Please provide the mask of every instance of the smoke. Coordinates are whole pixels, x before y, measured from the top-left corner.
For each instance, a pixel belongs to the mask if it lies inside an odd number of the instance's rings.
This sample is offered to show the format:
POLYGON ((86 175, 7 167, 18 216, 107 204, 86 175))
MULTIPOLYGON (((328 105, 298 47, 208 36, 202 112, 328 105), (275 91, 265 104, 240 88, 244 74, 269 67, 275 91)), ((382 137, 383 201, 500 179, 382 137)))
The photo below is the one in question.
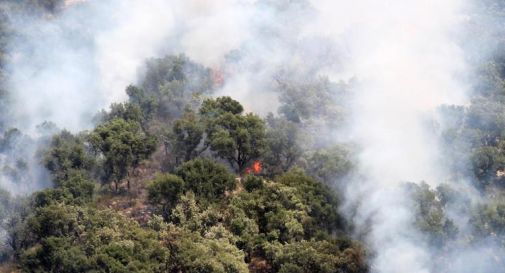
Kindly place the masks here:
POLYGON ((135 81, 137 70, 147 58, 157 55, 164 41, 171 32, 173 16, 170 8, 167 11, 165 1, 150 1, 148 5, 139 1, 93 1, 69 5, 59 14, 52 16, 38 16, 10 13, 10 23, 19 34, 17 39, 10 42, 9 54, 13 56, 8 64, 10 75, 8 86, 15 102, 11 125, 30 131, 37 125, 47 120, 54 122, 60 127, 75 131, 90 127, 92 116, 100 109, 115 101, 125 100, 124 88, 130 83, 135 81))
MULTIPOLYGON (((347 49, 343 69, 332 74, 335 78, 356 77, 358 84, 353 87, 352 113, 348 134, 360 146, 357 175, 344 194, 353 221, 373 251, 371 270, 378 273, 411 272, 416 273, 439 272, 469 272, 470 265, 479 260, 477 253, 501 253, 495 245, 484 243, 474 247, 464 246, 452 246, 450 253, 441 254, 448 259, 441 263, 435 263, 437 252, 415 225, 416 210, 413 201, 401 186, 404 181, 425 181, 434 186, 443 182, 450 182, 451 173, 444 160, 439 140, 440 129, 437 125, 436 109, 442 105, 466 105, 471 85, 468 79, 471 72, 467 55, 474 57, 467 50, 476 50, 464 44, 470 14, 469 3, 464 1, 362 1, 347 3, 343 1, 312 1, 319 15, 313 25, 308 25, 307 32, 320 30, 334 39, 336 45, 340 45, 347 49)), ((499 272, 498 268, 479 262, 479 266, 471 265, 480 272, 499 272)), ((461 241, 468 240, 468 222, 460 221, 461 241)), ((492 256, 487 256, 486 261, 493 260, 492 256)), ((460 219, 468 219, 464 214, 460 219)))
POLYGON ((465 96, 470 84, 462 79, 469 73, 464 51, 457 41, 468 18, 465 1, 370 1, 362 0, 351 3, 343 1, 312 1, 320 15, 312 29, 323 29, 340 44, 345 44, 349 52, 343 75, 353 75, 360 83, 353 89, 352 116, 350 131, 351 137, 360 145, 358 174, 354 182, 349 185, 345 196, 350 207, 357 208, 353 220, 366 234, 366 238, 376 255, 371 262, 372 272, 385 273, 403 272, 422 273, 433 272, 432 255, 429 244, 414 226, 415 211, 411 200, 401 186, 404 181, 426 181, 433 185, 447 181, 450 175, 442 160, 435 123, 435 110, 443 104, 466 104, 465 96))
POLYGON ((316 15, 307 1, 231 0, 208 1, 194 0, 188 1, 89 0, 85 1, 65 1, 66 5, 55 15, 37 16, 16 11, 8 11, 10 25, 18 34, 15 39, 10 39, 8 51, 11 57, 7 65, 10 74, 8 84, 13 103, 7 124, 32 132, 35 126, 47 120, 54 122, 59 127, 74 131, 90 127, 93 114, 113 102, 126 100, 124 89, 127 85, 138 81, 146 59, 171 54, 185 53, 192 60, 224 73, 226 82, 217 95, 230 95, 244 103, 247 110, 265 114, 276 111, 279 104, 275 93, 270 91, 277 85, 275 78, 281 72, 294 78, 307 75, 316 76, 324 68, 334 68, 339 64, 338 49, 332 46, 331 41, 318 33, 304 33, 303 29, 316 15), (253 101, 263 101, 261 105, 253 101))
POLYGON ((84 1, 65 1, 63 6, 53 13, 35 12, 16 7, 17 3, 0 2, 2 10, 7 17, 8 27, 16 32, 8 41, 6 51, 8 57, 5 63, 7 80, 3 84, 8 92, 2 99, 7 106, 1 118, 4 129, 18 128, 30 144, 18 145, 0 151, 0 166, 3 170, 0 180, 0 185, 15 194, 26 194, 50 185, 47 174, 40 165, 36 152, 48 142, 37 128, 49 122, 58 128, 75 132, 92 128, 94 115, 100 110, 106 108, 112 103, 126 100, 125 87, 140 80, 146 59, 184 52, 199 62, 214 67, 223 62, 224 55, 237 46, 237 41, 242 40, 245 27, 238 23, 246 13, 242 10, 247 1, 216 1, 211 4, 200 1, 128 0, 84 1), (26 173, 23 177, 9 175, 7 170, 26 173), (27 169, 19 170, 16 166, 20 159, 27 169))
MULTIPOLYGON (((337 1, 312 1, 320 15, 314 26, 307 29, 324 29, 340 45, 344 44, 348 51, 343 74, 334 73, 336 77, 350 75, 355 77, 359 83, 353 88, 352 113, 349 131, 350 136, 360 146, 358 170, 354 181, 348 185, 345 196, 352 219, 374 253, 371 263, 372 272, 411 272, 415 273, 440 272, 503 272, 503 251, 493 239, 479 238, 472 234, 468 220, 470 211, 452 211, 449 207, 447 213, 452 214, 460 231, 455 243, 448 243, 443 251, 437 250, 416 225, 416 204, 402 186, 405 181, 427 181, 432 187, 442 183, 452 183, 464 188, 465 178, 454 181, 449 167, 444 160, 443 150, 439 141, 440 126, 435 111, 442 105, 466 105, 473 84, 475 79, 471 65, 476 65, 493 53, 492 48, 497 42, 488 43, 488 39, 479 39, 468 44, 462 43, 475 37, 468 34, 477 28, 468 28, 474 17, 473 3, 462 1, 394 1, 354 1, 352 5, 337 1)), ((477 203, 480 197, 474 190, 464 190, 469 200, 477 203)), ((465 205, 471 207, 471 202, 465 205)))
MULTIPOLYGON (((276 111, 279 105, 278 82, 286 78, 301 81, 327 76, 333 82, 356 82, 352 87, 352 99, 346 102, 351 113, 347 128, 338 128, 339 135, 360 145, 357 174, 345 191, 348 211, 375 254, 371 262, 373 273, 418 273, 433 272, 432 252, 424 237, 415 229, 413 204, 401 186, 404 181, 425 181, 434 186, 450 178, 449 170, 442 160, 435 115, 437 107, 446 104, 464 105, 467 101, 469 71, 466 48, 460 43, 470 14, 468 2, 460 0, 358 0, 354 1, 332 0, 220 0, 214 1, 192 0, 89 0, 85 1, 70 1, 58 14, 39 17, 16 13, 10 13, 10 24, 20 33, 9 45, 10 60, 7 65, 9 74, 8 89, 12 97, 11 114, 3 117, 9 125, 31 133, 42 122, 49 120, 59 127, 77 131, 91 127, 92 115, 109 104, 126 99, 125 86, 138 81, 146 58, 181 53, 196 61, 223 73, 225 80, 217 95, 229 95, 243 103, 247 110, 263 114, 276 111)), ((458 259, 456 268, 463 268, 466 259, 458 259)), ((471 257, 476 250, 464 251, 471 257)), ((334 132, 334 127, 322 132, 334 132)))

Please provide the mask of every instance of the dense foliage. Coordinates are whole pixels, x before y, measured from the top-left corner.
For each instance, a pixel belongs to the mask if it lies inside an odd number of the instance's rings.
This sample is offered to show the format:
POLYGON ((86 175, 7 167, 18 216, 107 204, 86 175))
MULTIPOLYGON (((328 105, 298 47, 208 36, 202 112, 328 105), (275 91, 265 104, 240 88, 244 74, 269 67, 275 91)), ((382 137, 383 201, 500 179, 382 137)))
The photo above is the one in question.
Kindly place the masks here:
MULTIPOLYGON (((9 243, 2 251, 4 260, 13 262, 16 268, 24 272, 245 272, 367 272, 366 252, 359 242, 346 237, 350 227, 339 213, 339 196, 327 185, 332 183, 332 176, 343 177, 351 168, 347 154, 326 155, 320 148, 303 147, 297 143, 307 131, 288 118, 271 114, 265 119, 252 113, 247 113, 239 102, 229 97, 206 97, 212 90, 210 70, 192 62, 184 56, 169 56, 147 61, 141 85, 126 88, 129 99, 97 114, 95 129, 75 134, 46 125, 47 136, 38 154, 38 159, 48 172, 54 187, 37 192, 22 201, 7 195, 1 197, 0 210, 9 243), (324 159, 310 163, 312 157, 336 157, 327 163, 324 159)), ((22 132, 15 129, 6 132, 0 143, 0 149, 8 150, 24 141, 22 132)), ((310 115, 303 115, 304 122, 310 119, 310 115)))
MULTIPOLYGON (((337 143, 326 129, 341 126, 348 113, 344 101, 351 83, 335 83, 324 77, 309 75, 294 77, 289 73, 280 73, 271 86, 280 99, 277 112, 261 116, 247 111, 241 102, 227 96, 215 96, 214 92, 224 79, 216 79, 215 71, 194 62, 184 55, 171 55, 147 60, 140 72, 139 83, 126 87, 127 101, 113 104, 96 115, 96 126, 88 131, 74 133, 56 128, 49 121, 38 127, 38 140, 15 128, 8 128, 0 118, 0 145, 1 175, 18 185, 24 185, 35 177, 50 181, 52 186, 27 196, 13 196, 0 188, 0 224, 5 243, 0 246, 0 261, 12 264, 9 272, 99 272, 110 273, 131 272, 246 273, 365 273, 370 271, 369 259, 375 255, 360 239, 366 237, 367 229, 354 238, 354 207, 342 207, 346 185, 356 169, 355 158, 360 152, 352 143, 337 143), (30 161, 25 150, 39 148, 35 162, 30 161)), ((443 163, 450 167, 451 177, 436 187, 420 181, 403 184, 404 197, 413 213, 412 226, 435 254, 432 258, 442 264, 453 258, 453 251, 490 243, 499 254, 505 249, 505 57, 499 55, 475 69, 479 79, 472 90, 469 104, 462 106, 446 105, 439 108, 440 118, 432 126, 440 130, 443 163), (467 198, 469 191, 478 198, 467 198)), ((4 1, 9 9, 25 9, 39 16, 55 16, 66 2, 55 0, 24 0, 20 1, 4 1)), ((7 115, 7 98, 4 87, 5 42, 13 32, 0 16, 0 110, 7 115)), ((258 1, 281 9, 288 2, 305 3, 301 1, 258 1)), ((485 12, 502 13, 505 8, 491 0, 485 0, 494 4, 485 12)), ((503 266, 505 259, 497 254, 492 265, 503 266)), ((437 267, 432 272, 444 272, 437 267)))

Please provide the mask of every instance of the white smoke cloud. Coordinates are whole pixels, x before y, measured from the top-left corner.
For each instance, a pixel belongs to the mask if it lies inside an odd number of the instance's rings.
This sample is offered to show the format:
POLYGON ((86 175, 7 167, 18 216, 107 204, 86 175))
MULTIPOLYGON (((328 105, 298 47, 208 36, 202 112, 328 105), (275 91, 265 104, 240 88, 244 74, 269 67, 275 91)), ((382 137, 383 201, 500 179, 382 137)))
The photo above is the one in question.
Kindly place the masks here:
POLYGON ((431 253, 427 244, 413 226, 415 213, 400 186, 405 181, 419 182, 424 180, 433 185, 448 180, 449 174, 441 161, 436 132, 431 124, 436 107, 445 104, 464 104, 468 87, 462 79, 468 72, 464 52, 455 40, 467 18, 465 1, 395 1, 320 1, 313 1, 320 15, 313 26, 308 27, 306 32, 321 29, 340 43, 345 43, 349 56, 344 75, 353 75, 360 81, 354 91, 353 114, 350 131, 352 136, 361 147, 359 155, 359 182, 350 184, 346 196, 348 202, 360 204, 355 219, 359 228, 371 228, 367 238, 376 254, 372 262, 372 272, 383 273, 407 272, 416 273, 432 272, 431 253))
POLYGON ((134 83, 146 58, 157 57, 167 53, 184 53, 194 60, 215 69, 223 70, 227 80, 217 95, 229 95, 241 101, 248 111, 267 113, 278 108, 277 94, 271 91, 278 71, 287 71, 293 75, 328 76, 334 81, 356 78, 353 100, 349 102, 353 112, 347 137, 360 145, 359 169, 356 181, 350 184, 346 195, 349 207, 359 206, 354 218, 360 230, 369 230, 367 240, 376 254, 372 262, 372 271, 378 273, 431 273, 430 249, 413 227, 413 211, 405 193, 399 187, 403 181, 426 181, 434 185, 448 179, 447 169, 441 162, 436 133, 432 126, 435 108, 443 104, 465 104, 468 86, 463 79, 468 73, 465 52, 457 40, 467 19, 467 2, 460 0, 354 0, 310 0, 310 6, 302 1, 219 0, 215 1, 193 0, 89 0, 82 3, 76 2, 54 18, 35 19, 20 15, 11 18, 14 25, 20 29, 23 36, 11 45, 13 55, 10 85, 16 104, 12 125, 30 130, 45 120, 54 121, 58 126, 76 131, 89 127, 92 114, 111 103, 125 99, 124 87, 134 83), (231 62, 226 59, 234 49, 238 52, 238 60, 231 62))
POLYGON ((319 33, 303 34, 300 30, 303 25, 312 20, 313 12, 306 4, 287 1, 223 0, 209 2, 198 0, 183 1, 179 0, 166 1, 162 0, 90 0, 68 2, 65 9, 56 15, 36 18, 21 14, 10 14, 12 24, 22 36, 10 44, 11 53, 14 57, 9 65, 11 73, 9 89, 17 103, 11 125, 30 131, 44 120, 51 120, 60 127, 75 131, 89 127, 92 114, 112 103, 126 99, 125 88, 128 84, 136 82, 146 58, 183 53, 192 59, 216 70, 223 70, 226 74, 226 84, 219 94, 231 96, 242 100, 247 110, 265 114, 277 108, 276 96, 269 91, 274 84, 273 76, 281 70, 318 71, 324 66, 331 67, 336 62, 327 55, 336 56, 327 42, 321 43, 319 33), (240 52, 240 63, 226 64, 226 57, 234 50, 240 52), (260 106, 258 100, 269 103, 260 106))
POLYGON ((17 103, 13 125, 30 131, 38 124, 46 120, 51 120, 61 127, 76 131, 90 126, 90 116, 111 103, 126 99, 125 88, 128 84, 136 82, 139 70, 147 58, 158 57, 166 53, 177 53, 184 52, 190 57, 209 66, 216 66, 220 64, 225 54, 237 47, 247 34, 247 28, 241 22, 247 19, 245 5, 250 5, 248 1, 217 1, 210 4, 200 1, 129 0, 123 1, 117 0, 93 1, 70 2, 60 15, 41 18, 35 18, 22 14, 11 14, 11 24, 21 33, 21 37, 10 44, 10 52, 14 57, 9 65, 11 72, 9 89, 17 103))
POLYGON ((137 71, 147 58, 158 56, 169 35, 175 31, 174 10, 167 5, 167 1, 159 0, 149 1, 104 1, 94 4, 96 12, 107 16, 106 24, 102 25, 95 36, 95 44, 96 52, 94 59, 98 67, 101 91, 107 93, 106 103, 124 100, 126 95, 124 91, 125 87, 136 80, 137 71))
POLYGON ((138 68, 142 65, 146 58, 156 56, 172 30, 174 24, 172 10, 168 9, 165 1, 93 1, 71 4, 59 15, 47 18, 33 18, 23 14, 11 15, 11 23, 19 32, 22 37, 10 44, 11 53, 14 57, 9 65, 12 75, 9 82, 12 95, 17 103, 13 125, 30 131, 38 124, 46 120, 51 120, 61 127, 76 131, 89 126, 92 115, 112 102, 124 100, 126 95, 124 90, 127 85, 135 81, 138 68))

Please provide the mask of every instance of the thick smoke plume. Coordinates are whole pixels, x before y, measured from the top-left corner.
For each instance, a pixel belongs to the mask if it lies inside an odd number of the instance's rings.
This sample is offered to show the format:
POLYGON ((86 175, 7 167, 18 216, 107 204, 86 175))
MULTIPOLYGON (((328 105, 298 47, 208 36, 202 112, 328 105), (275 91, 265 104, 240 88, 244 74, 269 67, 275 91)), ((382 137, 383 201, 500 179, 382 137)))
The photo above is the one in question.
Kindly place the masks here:
POLYGON ((359 177, 349 187, 346 198, 352 203, 359 202, 355 221, 363 227, 372 226, 367 238, 377 253, 372 263, 373 272, 409 272, 418 273, 431 272, 430 251, 420 235, 414 231, 412 205, 399 185, 406 181, 426 181, 433 184, 447 181, 448 175, 442 163, 432 119, 436 108, 443 104, 464 104, 464 94, 468 88, 462 80, 466 72, 464 53, 455 40, 465 21, 463 1, 359 1, 347 5, 341 1, 316 1, 315 5, 321 12, 319 28, 323 25, 329 26, 332 36, 346 44, 350 55, 346 68, 347 73, 358 78, 359 84, 355 89, 351 130, 352 138, 363 148, 359 154, 359 177))
POLYGON ((274 92, 281 78, 298 79, 327 77, 334 82, 352 82, 349 120, 344 128, 329 128, 328 132, 338 131, 338 135, 359 145, 358 170, 345 192, 348 213, 356 223, 357 230, 371 246, 374 255, 371 261, 372 273, 432 273, 432 254, 428 244, 413 226, 412 205, 401 188, 404 181, 425 181, 432 185, 448 181, 449 175, 440 154, 435 117, 436 108, 444 104, 465 104, 469 83, 464 80, 469 73, 464 49, 459 42, 470 13, 466 1, 456 0, 359 0, 353 1, 333 0, 287 1, 221 0, 215 1, 189 0, 90 0, 86 1, 70 1, 56 14, 37 18, 24 14, 12 14, 8 20, 20 33, 10 45, 9 82, 13 104, 6 123, 30 132, 44 121, 52 121, 59 127, 76 131, 89 128, 94 114, 112 102, 125 101, 124 87, 137 81, 146 58, 181 53, 223 74, 225 81, 218 94, 231 96, 245 104, 247 110, 262 113, 275 112, 278 105, 278 93, 274 92))

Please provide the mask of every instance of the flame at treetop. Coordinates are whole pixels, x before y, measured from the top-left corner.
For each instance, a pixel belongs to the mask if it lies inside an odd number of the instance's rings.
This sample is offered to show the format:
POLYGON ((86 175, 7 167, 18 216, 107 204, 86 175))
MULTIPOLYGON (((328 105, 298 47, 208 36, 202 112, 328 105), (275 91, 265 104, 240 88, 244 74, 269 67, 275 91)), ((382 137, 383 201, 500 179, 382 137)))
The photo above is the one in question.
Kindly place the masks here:
POLYGON ((261 173, 262 169, 262 162, 258 160, 252 164, 252 166, 245 169, 245 174, 254 174, 256 175, 261 173))

